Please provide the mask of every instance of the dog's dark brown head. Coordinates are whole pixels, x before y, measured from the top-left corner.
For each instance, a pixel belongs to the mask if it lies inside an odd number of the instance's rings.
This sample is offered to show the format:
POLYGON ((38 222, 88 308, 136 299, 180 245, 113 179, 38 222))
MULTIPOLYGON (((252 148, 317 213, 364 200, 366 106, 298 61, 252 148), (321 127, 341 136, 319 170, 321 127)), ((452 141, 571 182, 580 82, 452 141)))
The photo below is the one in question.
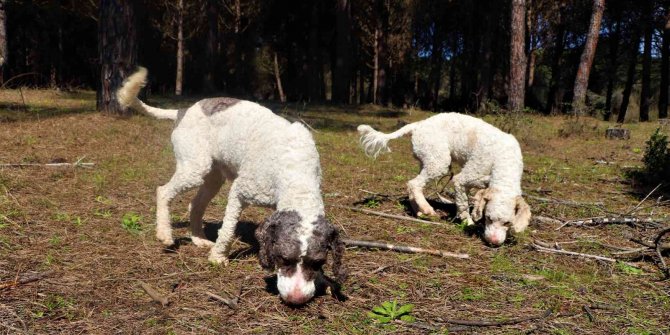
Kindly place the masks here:
POLYGON ((328 251, 333 253, 333 272, 338 281, 343 281, 345 274, 342 268, 342 258, 344 251, 344 246, 335 227, 321 215, 314 222, 303 222, 303 218, 295 211, 277 211, 256 230, 256 237, 260 245, 259 258, 261 265, 266 269, 271 271, 277 269, 277 287, 283 300, 292 304, 302 304, 313 298, 315 291, 315 280, 322 272, 322 267, 326 263, 328 251))

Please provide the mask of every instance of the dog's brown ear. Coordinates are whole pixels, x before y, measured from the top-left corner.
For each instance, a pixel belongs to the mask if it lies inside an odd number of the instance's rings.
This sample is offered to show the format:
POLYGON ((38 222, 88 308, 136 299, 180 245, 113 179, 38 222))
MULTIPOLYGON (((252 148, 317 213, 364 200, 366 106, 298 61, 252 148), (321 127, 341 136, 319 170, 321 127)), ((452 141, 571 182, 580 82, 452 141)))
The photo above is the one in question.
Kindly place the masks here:
POLYGON ((486 204, 491 198, 491 190, 488 188, 484 189, 478 190, 473 198, 474 202, 474 206, 471 217, 472 217, 473 221, 477 222, 483 217, 486 204))
POLYGON ((342 283, 346 280, 347 274, 346 270, 343 266, 343 257, 345 250, 345 244, 340 238, 338 230, 333 226, 328 238, 328 248, 332 251, 333 259, 332 271, 335 278, 338 283, 342 283))
POLYGON ((260 263, 263 268, 270 271, 274 270, 275 266, 274 256, 272 254, 272 249, 276 236, 276 231, 279 221, 278 213, 274 213, 256 229, 255 236, 259 244, 258 258, 260 263))
POLYGON ((516 199, 515 212, 515 216, 514 221, 511 228, 514 233, 518 233, 524 231, 529 224, 532 215, 529 206, 521 196, 517 196, 516 199))

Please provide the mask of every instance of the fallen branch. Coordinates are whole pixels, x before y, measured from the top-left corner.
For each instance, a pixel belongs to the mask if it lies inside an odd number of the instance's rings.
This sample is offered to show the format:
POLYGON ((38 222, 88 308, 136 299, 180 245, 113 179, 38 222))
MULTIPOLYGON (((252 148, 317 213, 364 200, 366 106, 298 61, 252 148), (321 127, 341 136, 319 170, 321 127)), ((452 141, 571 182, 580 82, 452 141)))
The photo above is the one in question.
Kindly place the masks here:
POLYGON ((570 220, 563 222, 564 223, 555 230, 559 230, 564 227, 569 225, 574 226, 592 226, 604 224, 624 224, 632 226, 637 226, 641 224, 645 227, 653 228, 654 227, 658 227, 661 220, 652 218, 623 217, 594 217, 596 218, 591 218, 579 220, 570 220))
POLYGON ((0 291, 5 289, 22 285, 40 280, 45 277, 51 274, 53 271, 47 271, 47 272, 32 274, 21 278, 17 278, 14 280, 4 282, 0 283, 0 291))
POLYGON ((552 314, 552 310, 548 308, 543 314, 539 315, 499 321, 481 320, 471 320, 449 319, 439 319, 440 322, 449 323, 458 325, 469 326, 485 327, 500 326, 517 324, 533 320, 544 319, 548 317, 552 314))
POLYGON ((589 254, 581 253, 565 250, 553 248, 548 245, 550 244, 535 240, 531 245, 532 247, 541 252, 554 253, 575 256, 609 262, 612 263, 621 262, 633 267, 638 268, 638 266, 627 262, 623 262, 616 259, 598 255, 589 254))
POLYGON ((659 183, 656 187, 649 192, 639 203, 626 213, 622 216, 627 216, 631 214, 637 210, 651 195, 652 194, 659 188, 662 186, 662 183, 659 183))
POLYGON ((96 164, 89 162, 82 162, 84 156, 73 163, 62 162, 50 163, 44 163, 46 164, 38 163, 18 163, 0 164, 0 167, 70 167, 68 166, 74 167, 91 168, 96 164))
POLYGON ((403 220, 413 222, 429 224, 438 225, 442 225, 442 223, 425 220, 419 219, 403 216, 390 214, 364 209, 354 207, 332 204, 328 204, 328 206, 337 208, 346 209, 356 212, 358 212, 370 215, 374 215, 389 218, 403 220))
POLYGON ((148 284, 142 281, 139 281, 140 285, 145 292, 155 301, 160 303, 163 307, 169 304, 168 298, 162 295, 153 288, 148 284))
POLYGON ((660 266, 663 273, 665 277, 664 279, 669 279, 670 277, 670 270, 667 265, 663 257, 662 252, 663 251, 661 241, 664 235, 670 233, 670 228, 666 228, 660 232, 654 240, 655 248, 654 248, 657 255, 661 264, 660 266))
POLYGON ((543 202, 547 202, 552 203, 564 205, 576 207, 603 207, 605 203, 599 202, 580 202, 569 200, 558 199, 552 198, 548 198, 530 195, 524 193, 524 196, 528 198, 543 202))
POLYGON ((232 299, 227 299, 213 293, 209 292, 204 292, 212 299, 218 301, 224 304, 230 308, 234 310, 237 309, 239 299, 240 298, 236 297, 232 299))
POLYGON ((382 242, 376 242, 356 240, 344 239, 343 241, 347 246, 356 247, 373 248, 385 250, 401 252, 406 253, 422 253, 434 255, 444 257, 450 257, 464 259, 470 258, 468 254, 459 253, 455 253, 446 251, 434 249, 427 249, 409 246, 395 245, 382 242))

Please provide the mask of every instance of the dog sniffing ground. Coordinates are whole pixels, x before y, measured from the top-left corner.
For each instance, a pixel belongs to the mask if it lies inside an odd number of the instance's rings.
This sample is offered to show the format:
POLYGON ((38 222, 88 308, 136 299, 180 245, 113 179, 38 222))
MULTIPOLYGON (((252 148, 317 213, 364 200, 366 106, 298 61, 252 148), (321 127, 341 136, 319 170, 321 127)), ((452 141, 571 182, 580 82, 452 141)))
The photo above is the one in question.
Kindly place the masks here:
MULTIPOLYGON (((619 248, 638 248, 631 239, 653 237, 659 229, 613 225, 578 227, 533 221, 525 233, 514 242, 493 249, 453 220, 455 207, 435 204, 443 226, 427 225, 372 216, 326 206, 327 217, 347 238, 382 241, 470 254, 469 261, 414 254, 348 249, 344 259, 350 275, 341 292, 349 298, 342 303, 325 292, 301 309, 283 305, 273 288, 272 277, 258 266, 252 231, 271 211, 250 206, 243 212, 229 267, 209 265, 207 251, 185 242, 175 251, 165 251, 155 236, 155 188, 172 176, 174 161, 169 136, 173 123, 140 116, 118 120, 95 113, 93 92, 61 93, 50 91, 25 91, 26 107, 17 91, 1 91, 0 98, 6 106, 0 113, 0 163, 85 162, 95 162, 94 168, 0 167, 0 333, 141 333, 145 334, 264 333, 410 333, 459 331, 466 333, 609 334, 661 334, 670 332, 670 281, 663 281, 654 258, 630 259, 635 267, 536 251, 528 246, 535 240, 559 245, 566 250, 612 257, 619 248), (414 326, 397 322, 378 324, 366 315, 372 308, 390 300, 413 305, 414 326), (446 319, 501 321, 542 314, 553 310, 546 318, 497 327, 458 328, 446 319), (170 301, 165 308, 151 299, 139 285, 143 280, 170 301), (227 298, 239 297, 236 310, 208 298, 206 291, 227 298), (20 284, 13 280, 39 275, 36 281, 20 284)), ((511 130, 521 144, 525 161, 522 185, 534 215, 567 219, 624 214, 640 202, 656 185, 642 185, 628 177, 626 170, 640 165, 646 141, 658 124, 652 123, 625 125, 633 132, 630 141, 604 140, 606 123, 586 118, 575 120, 562 117, 486 117, 486 121, 511 130)), ((293 120, 304 120, 313 130, 323 169, 323 194, 325 203, 359 207, 399 215, 410 215, 405 183, 419 172, 406 137, 391 143, 392 152, 372 161, 360 150, 356 125, 364 123, 386 132, 400 128, 398 121, 413 122, 433 115, 425 112, 371 107, 300 106, 267 106, 293 120)), ((175 238, 188 236, 187 206, 195 191, 179 196, 172 205, 175 238)), ((205 213, 206 233, 212 239, 223 216, 228 189, 226 184, 205 213)), ((638 214, 668 219, 667 189, 653 194, 640 207, 638 214)), ((169 101, 149 97, 152 104, 186 107, 196 100, 169 101)), ((434 200, 443 185, 428 185, 424 194, 434 200)))

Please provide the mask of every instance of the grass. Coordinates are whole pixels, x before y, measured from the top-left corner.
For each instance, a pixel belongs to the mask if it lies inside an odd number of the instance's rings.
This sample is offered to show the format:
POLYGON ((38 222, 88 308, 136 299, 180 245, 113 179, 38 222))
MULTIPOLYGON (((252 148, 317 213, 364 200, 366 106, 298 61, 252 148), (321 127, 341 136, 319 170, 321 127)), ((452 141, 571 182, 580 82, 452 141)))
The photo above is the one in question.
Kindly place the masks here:
MULTIPOLYGON (((424 225, 364 215, 327 206, 327 216, 349 238, 376 240, 468 253, 472 258, 465 260, 348 249, 345 261, 351 275, 342 290, 350 299, 341 303, 324 294, 303 308, 286 307, 265 287, 269 274, 259 269, 257 259, 243 235, 231 246, 236 257, 228 267, 209 265, 206 250, 186 244, 171 254, 152 236, 156 187, 167 182, 175 167, 169 137, 173 124, 140 116, 120 120, 95 113, 93 92, 63 93, 23 90, 30 110, 23 112, 17 91, 0 91, 0 162, 49 162, 59 157, 70 162, 84 156, 96 166, 92 169, 0 168, 0 282, 14 279, 18 273, 53 271, 49 278, 1 292, 0 334, 6 324, 22 327, 7 310, 19 316, 33 333, 249 333, 355 333, 362 334, 415 333, 422 330, 397 324, 379 324, 366 315, 384 301, 412 302, 411 315, 421 322, 435 322, 436 332, 449 326, 435 321, 444 318, 500 320, 538 314, 551 307, 557 313, 540 324, 531 322, 498 328, 474 329, 470 332, 525 333, 537 327, 536 333, 553 334, 669 333, 670 301, 667 282, 660 282, 657 267, 648 259, 631 259, 636 268, 620 263, 612 265, 558 255, 537 253, 527 246, 534 239, 557 243, 569 250, 612 256, 612 251, 602 244, 636 248, 630 237, 651 237, 655 231, 636 229, 627 226, 565 227, 560 230, 549 224, 533 224, 519 240, 496 249, 486 246, 475 233, 458 225, 447 208, 440 210, 442 226, 424 225), (236 293, 244 287, 239 309, 233 312, 205 299, 203 291, 236 293), (137 288, 136 280, 143 280, 170 297, 172 303, 163 309, 137 288), (594 310, 598 322, 589 322, 581 307, 597 302, 618 307, 612 311, 594 310)), ((581 202, 602 202, 604 206, 574 207, 527 198, 534 214, 566 219, 625 212, 640 201, 651 188, 630 179, 626 171, 640 165, 646 142, 657 126, 651 123, 629 124, 633 137, 626 141, 607 141, 602 134, 608 123, 589 118, 571 128, 569 118, 528 115, 511 120, 501 115, 485 117, 488 121, 511 130, 519 138, 524 154, 523 188, 528 195, 581 202), (596 164, 599 159, 613 164, 596 164)), ((410 122, 430 117, 428 112, 369 107, 306 106, 299 117, 319 131, 313 133, 322 161, 324 202, 350 206, 355 203, 387 213, 408 215, 406 197, 372 198, 364 190, 391 195, 406 194, 406 184, 419 170, 407 138, 391 141, 392 152, 371 161, 359 149, 355 127, 364 122, 387 132, 396 128, 398 118, 410 122)), ((226 205, 227 183, 210 205, 205 216, 208 231, 216 231, 226 205)), ((170 205, 174 223, 185 221, 188 204, 195 191, 180 196, 170 205)), ((271 213, 267 209, 251 207, 242 212, 241 223, 259 224, 271 213)), ((670 218, 668 205, 642 210, 639 214, 670 218)), ((153 99, 150 103, 187 106, 188 100, 153 99)), ((187 236, 187 228, 181 223, 174 225, 176 237, 187 236)), ((274 108, 290 117, 295 109, 274 108)), ((435 190, 432 184, 426 192, 432 198, 435 190)), ((656 201, 659 192, 644 204, 656 201)))

